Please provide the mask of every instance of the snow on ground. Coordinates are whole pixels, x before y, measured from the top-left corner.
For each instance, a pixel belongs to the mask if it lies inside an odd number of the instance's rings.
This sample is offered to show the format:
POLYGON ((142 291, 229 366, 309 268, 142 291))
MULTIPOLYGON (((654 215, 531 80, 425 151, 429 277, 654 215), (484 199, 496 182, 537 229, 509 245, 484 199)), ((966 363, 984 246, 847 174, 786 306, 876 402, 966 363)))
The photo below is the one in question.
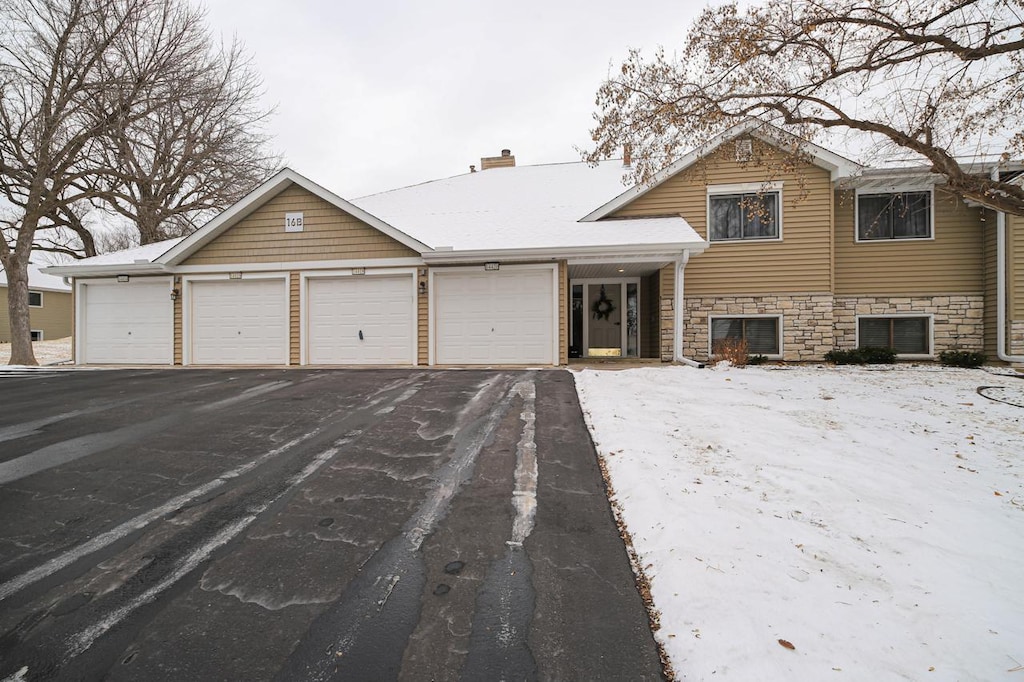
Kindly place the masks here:
POLYGON ((577 385, 599 454, 605 459, 621 513, 649 580, 662 627, 657 633, 680 680, 1024 680, 1024 382, 1022 378, 935 367, 842 368, 810 367, 656 368, 577 372, 577 385), (975 391, 981 386, 1003 386, 988 393, 1023 407, 988 400, 975 391))
MULTIPOLYGON (((71 348, 71 336, 62 339, 33 342, 33 348, 36 359, 40 366, 70 361, 72 357, 71 348)), ((11 343, 0 343, 0 365, 7 365, 10 357, 11 343)))

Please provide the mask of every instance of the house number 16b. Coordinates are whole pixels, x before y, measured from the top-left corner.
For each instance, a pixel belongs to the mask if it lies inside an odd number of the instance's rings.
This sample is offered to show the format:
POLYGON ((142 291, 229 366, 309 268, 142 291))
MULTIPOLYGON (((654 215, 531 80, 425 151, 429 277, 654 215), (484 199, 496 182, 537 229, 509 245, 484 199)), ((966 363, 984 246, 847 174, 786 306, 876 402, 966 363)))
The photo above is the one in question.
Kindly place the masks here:
POLYGON ((303 212, 296 212, 292 213, 290 212, 285 214, 285 232, 303 232, 303 212))

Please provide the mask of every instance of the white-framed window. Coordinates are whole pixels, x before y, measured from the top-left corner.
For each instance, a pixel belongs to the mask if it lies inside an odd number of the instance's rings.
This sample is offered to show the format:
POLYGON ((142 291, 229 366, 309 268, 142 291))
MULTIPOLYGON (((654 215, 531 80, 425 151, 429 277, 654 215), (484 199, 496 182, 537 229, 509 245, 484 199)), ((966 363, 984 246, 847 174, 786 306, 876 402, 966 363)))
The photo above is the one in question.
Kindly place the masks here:
POLYGON ((29 291, 29 307, 43 307, 43 293, 38 291, 29 291))
POLYGON ((747 352, 751 355, 763 355, 771 357, 782 357, 782 315, 738 315, 736 316, 709 316, 709 355, 715 355, 716 342, 728 339, 742 340, 747 342, 747 352))
POLYGON ((900 356, 929 356, 933 355, 932 315, 908 314, 906 315, 867 315, 857 316, 857 347, 874 347, 891 348, 900 356))
POLYGON ((707 214, 708 240, 714 242, 760 240, 780 240, 782 235, 782 182, 748 183, 730 185, 712 185, 707 187, 707 214))
POLYGON ((930 239, 934 237, 933 191, 926 189, 916 190, 883 192, 857 191, 856 198, 856 242, 876 241, 930 239))
POLYGON ((31 337, 31 341, 40 341, 44 340, 44 334, 43 330, 31 330, 30 333, 31 337))

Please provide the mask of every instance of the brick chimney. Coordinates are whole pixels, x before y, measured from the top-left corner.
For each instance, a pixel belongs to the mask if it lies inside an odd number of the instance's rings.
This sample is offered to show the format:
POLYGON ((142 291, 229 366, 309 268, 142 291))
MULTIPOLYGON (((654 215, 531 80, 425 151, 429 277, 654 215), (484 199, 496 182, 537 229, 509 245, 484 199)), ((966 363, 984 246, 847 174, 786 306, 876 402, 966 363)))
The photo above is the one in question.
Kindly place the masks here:
POLYGON ((628 169, 633 167, 632 166, 631 145, 627 144, 623 146, 623 167, 628 169))
POLYGON ((503 149, 500 156, 494 157, 481 157, 481 170, 486 170, 491 168, 506 167, 515 167, 515 158, 509 149, 503 149))

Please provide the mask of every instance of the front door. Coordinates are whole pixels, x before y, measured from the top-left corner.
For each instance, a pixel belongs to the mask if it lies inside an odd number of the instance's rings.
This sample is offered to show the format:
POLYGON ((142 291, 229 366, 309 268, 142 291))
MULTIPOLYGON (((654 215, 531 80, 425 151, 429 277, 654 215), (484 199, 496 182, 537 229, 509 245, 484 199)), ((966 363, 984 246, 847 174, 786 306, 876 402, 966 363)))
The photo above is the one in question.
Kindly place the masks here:
POLYGON ((634 279, 613 279, 609 280, 575 280, 571 285, 573 310, 572 321, 572 338, 573 356, 594 357, 637 357, 639 346, 639 303, 638 299, 639 281, 634 279))

